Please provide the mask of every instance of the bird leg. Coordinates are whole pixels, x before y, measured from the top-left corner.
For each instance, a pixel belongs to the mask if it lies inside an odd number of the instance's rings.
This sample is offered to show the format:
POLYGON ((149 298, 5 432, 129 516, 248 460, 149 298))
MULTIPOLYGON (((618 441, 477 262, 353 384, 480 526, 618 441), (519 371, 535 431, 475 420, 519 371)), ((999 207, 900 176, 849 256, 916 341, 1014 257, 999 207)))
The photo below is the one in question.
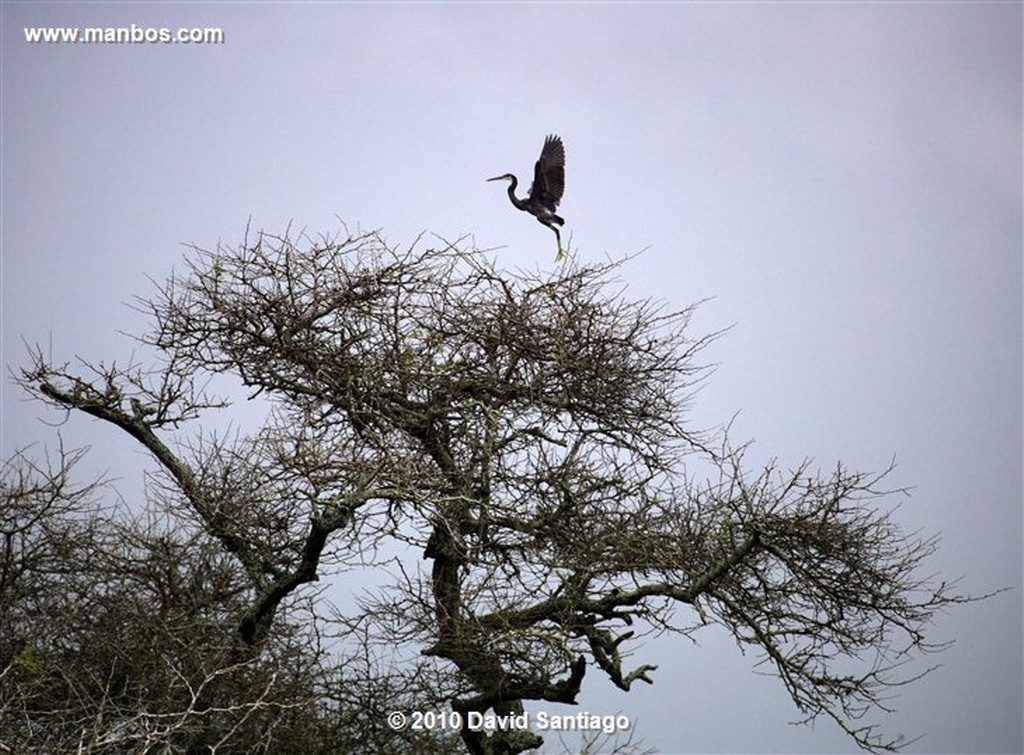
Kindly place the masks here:
POLYGON ((564 221, 555 214, 550 217, 545 217, 537 216, 537 221, 548 227, 555 233, 558 246, 556 257, 556 261, 560 261, 564 258, 566 250, 562 247, 558 224, 564 221))

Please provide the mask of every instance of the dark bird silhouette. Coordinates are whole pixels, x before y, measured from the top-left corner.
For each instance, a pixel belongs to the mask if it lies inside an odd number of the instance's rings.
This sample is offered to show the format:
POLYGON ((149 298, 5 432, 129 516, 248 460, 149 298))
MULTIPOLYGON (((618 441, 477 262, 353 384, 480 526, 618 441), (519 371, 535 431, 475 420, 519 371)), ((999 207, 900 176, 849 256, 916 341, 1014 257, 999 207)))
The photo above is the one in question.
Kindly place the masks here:
POLYGON ((509 184, 507 191, 510 200, 517 209, 531 213, 541 223, 555 231, 558 246, 557 259, 561 259, 564 254, 560 239, 559 226, 564 224, 564 219, 555 213, 564 191, 564 181, 565 153, 561 139, 556 135, 548 135, 545 140, 540 156, 535 164, 533 181, 528 196, 524 199, 517 198, 515 192, 518 185, 517 177, 509 173, 487 179, 488 181, 507 180, 509 184))

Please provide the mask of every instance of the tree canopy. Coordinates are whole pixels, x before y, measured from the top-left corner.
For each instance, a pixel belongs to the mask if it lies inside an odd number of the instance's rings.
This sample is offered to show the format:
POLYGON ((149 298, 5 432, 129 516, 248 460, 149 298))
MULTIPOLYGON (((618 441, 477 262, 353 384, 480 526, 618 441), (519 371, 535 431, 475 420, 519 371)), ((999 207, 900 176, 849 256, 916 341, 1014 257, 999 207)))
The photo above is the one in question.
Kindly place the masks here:
POLYGON ((936 649, 924 634, 934 612, 963 599, 920 568, 937 543, 902 532, 890 515, 888 471, 815 470, 809 460, 752 467, 725 429, 692 429, 686 411, 707 371, 701 353, 719 334, 693 335, 693 308, 627 298, 618 262, 582 264, 573 256, 553 272, 510 271, 463 241, 392 246, 378 233, 345 233, 333 238, 250 233, 236 248, 193 249, 183 270, 138 303, 153 324, 139 339, 155 355, 151 365, 55 364, 38 349, 16 378, 29 394, 58 409, 97 417, 133 437, 157 462, 147 501, 128 519, 95 504, 96 487, 72 488, 67 455, 48 468, 19 455, 4 467, 0 594, 0 729, 14 749, 43 735, 113 751, 138 742, 184 750, 279 751, 282 741, 314 751, 517 753, 542 744, 533 730, 487 731, 465 725, 473 714, 516 715, 527 701, 573 704, 588 674, 602 674, 623 690, 657 682, 657 658, 627 664, 651 632, 691 634, 709 623, 722 626, 780 679, 803 719, 831 718, 864 749, 896 749, 869 716, 883 710, 908 658, 936 649), (270 408, 262 427, 243 436, 203 431, 203 420, 229 408, 229 398, 206 394, 209 378, 230 374, 270 408), (440 735, 387 728, 387 710, 450 709, 463 727, 440 735), (363 569, 383 580, 380 589, 340 606, 320 589, 336 574, 363 569), (131 647, 153 648, 143 659, 131 647))

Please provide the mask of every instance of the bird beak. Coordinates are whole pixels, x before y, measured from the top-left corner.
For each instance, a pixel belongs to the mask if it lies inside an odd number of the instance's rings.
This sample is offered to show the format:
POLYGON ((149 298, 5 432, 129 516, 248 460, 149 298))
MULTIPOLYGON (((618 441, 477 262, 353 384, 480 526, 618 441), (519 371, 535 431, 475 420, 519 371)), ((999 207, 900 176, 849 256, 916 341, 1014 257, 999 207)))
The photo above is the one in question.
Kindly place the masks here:
POLYGON ((491 178, 485 180, 487 181, 492 181, 501 180, 505 177, 503 176, 498 176, 491 178))

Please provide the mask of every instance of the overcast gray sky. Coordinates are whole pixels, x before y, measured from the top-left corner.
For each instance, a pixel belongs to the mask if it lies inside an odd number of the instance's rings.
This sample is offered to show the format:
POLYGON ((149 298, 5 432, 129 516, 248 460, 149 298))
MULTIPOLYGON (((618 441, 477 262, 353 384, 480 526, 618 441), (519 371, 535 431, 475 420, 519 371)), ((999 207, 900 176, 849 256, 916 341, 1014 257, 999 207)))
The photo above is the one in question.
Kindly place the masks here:
MULTIPOLYGON (((527 180, 545 133, 560 133, 568 152, 563 235, 584 260, 647 250, 621 271, 630 297, 660 297, 678 306, 711 296, 693 323, 699 331, 736 326, 706 354, 720 366, 694 404, 694 422, 707 427, 738 414, 733 435, 757 440, 752 457, 880 470, 896 455, 895 484, 915 487, 897 515, 908 529, 943 536, 933 567, 974 593, 1010 585, 1013 591, 938 617, 933 639, 957 641, 933 677, 903 690, 886 730, 926 736, 910 752, 1018 752, 1022 751, 1022 192, 1022 7, 1021 3, 721 4, 46 4, 2 3, 2 359, 5 369, 24 362, 21 339, 51 343, 55 357, 128 358, 133 345, 116 331, 140 332, 146 323, 125 304, 168 275, 188 244, 236 243, 247 222, 278 233, 289 223, 314 233, 338 229, 338 217, 407 245, 423 230, 452 239, 469 233, 507 266, 553 266, 553 234, 510 206, 501 186, 483 180, 508 170, 527 180), (24 27, 221 27, 226 39, 217 45, 53 45, 26 43, 24 27)), ((852 744, 826 721, 813 728, 788 726, 797 715, 776 678, 759 676, 723 633, 709 628, 695 646, 664 637, 637 650, 636 662, 661 664, 653 685, 624 695, 592 675, 581 708, 633 716, 645 743, 664 752, 845 752, 852 744)), ((113 431, 79 419, 63 428, 69 444, 92 442, 91 463, 119 474, 125 488, 139 487, 146 458, 113 431)), ((2 453, 54 433, 5 378, 0 408, 2 453)))

